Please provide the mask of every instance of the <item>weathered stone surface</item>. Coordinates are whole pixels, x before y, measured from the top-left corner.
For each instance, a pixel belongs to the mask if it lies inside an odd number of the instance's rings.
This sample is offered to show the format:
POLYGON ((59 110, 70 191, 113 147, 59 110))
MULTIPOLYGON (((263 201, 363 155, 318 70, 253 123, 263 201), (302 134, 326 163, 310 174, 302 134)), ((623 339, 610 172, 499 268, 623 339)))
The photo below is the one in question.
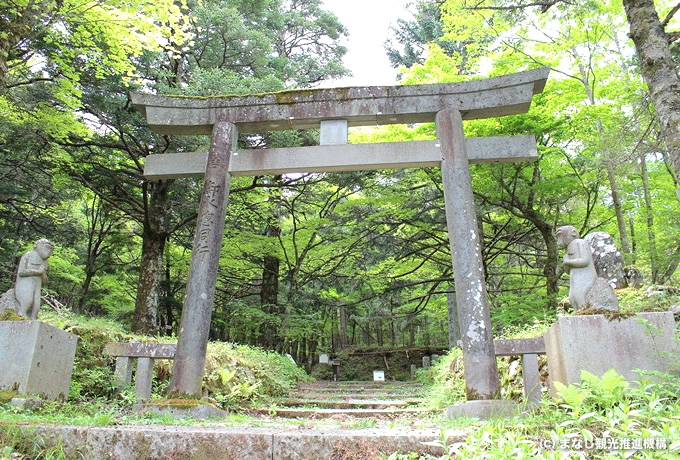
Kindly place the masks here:
POLYGON ((14 288, 11 288, 4 293, 0 298, 0 314, 3 310, 10 309, 16 311, 20 308, 19 304, 14 294, 14 288))
POLYGON ((348 124, 347 120, 322 120, 320 123, 320 145, 326 145, 347 144, 348 140, 348 124))
POLYGON ((435 124, 442 151, 441 173, 443 186, 447 227, 456 291, 456 300, 462 340, 462 349, 465 367, 466 396, 468 400, 497 398, 499 394, 499 385, 497 365, 494 350, 487 290, 481 250, 481 239, 477 222, 470 172, 463 129, 461 111, 453 109, 446 109, 437 113, 435 124))
POLYGON ((545 342, 543 337, 536 337, 538 338, 516 339, 498 339, 494 340, 495 356, 513 356, 527 354, 545 354, 545 342))
POLYGON ((16 389, 19 393, 40 395, 49 399, 65 400, 68 396, 69 388, 78 337, 41 321, 0 321, 0 389, 16 389))
POLYGON ((585 302, 586 300, 586 305, 590 305, 597 309, 604 310, 619 311, 618 298, 613 290, 609 281, 602 277, 598 277, 593 285, 586 295, 585 302))
POLYGON ((121 357, 144 357, 156 359, 170 359, 174 358, 176 351, 176 344, 168 344, 145 342, 132 342, 128 343, 110 342, 105 347, 104 351, 112 356, 121 357))
POLYGON ((216 282, 224 232, 226 211, 231 182, 231 177, 228 171, 230 160, 238 138, 237 127, 231 123, 219 122, 214 124, 208 158, 208 165, 199 207, 183 310, 182 311, 177 349, 174 361, 170 391, 176 394, 197 396, 201 394, 210 325, 216 287, 216 282))
POLYGON ((402 416, 417 415, 421 415, 425 416, 435 411, 431 409, 423 408, 381 408, 373 409, 351 408, 314 408, 316 409, 302 408, 277 407, 273 409, 269 408, 257 408, 250 411, 252 413, 261 414, 265 415, 275 413, 277 417, 300 418, 307 418, 316 419, 326 417, 349 416, 356 418, 393 418, 402 416))
MULTIPOLYGON (((429 446, 422 443, 442 440, 438 430, 417 430, 401 431, 381 429, 374 430, 338 430, 316 431, 295 431, 280 433, 274 436, 273 448, 274 452, 273 459, 278 460, 319 459, 340 458, 379 458, 380 453, 387 454, 398 452, 402 453, 413 452, 440 456, 446 452, 442 447, 429 446)), ((449 442, 461 441, 467 434, 461 431, 450 435, 449 442)))
POLYGON ((674 316, 676 320, 680 319, 680 304, 678 304, 671 306, 671 308, 669 310, 674 316))
POLYGON ((381 124, 433 122, 436 112, 445 108, 454 108, 461 111, 466 120, 501 116, 526 112, 533 96, 543 90, 549 71, 546 67, 494 78, 458 83, 295 90, 258 95, 214 97, 207 98, 169 97, 138 93, 131 94, 133 104, 143 114, 154 131, 169 134, 210 134, 215 121, 227 121, 236 124, 242 133, 278 130, 319 128, 321 120, 346 119, 350 127, 381 124))
POLYGON ((273 438, 274 432, 270 429, 253 428, 248 430, 223 428, 160 426, 84 427, 80 426, 38 426, 34 427, 21 427, 23 431, 32 432, 43 438, 47 446, 53 446, 60 442, 68 454, 82 453, 84 458, 102 460, 152 460, 177 458, 181 459, 208 460, 216 459, 231 460, 256 459, 270 459, 273 455, 273 438))
POLYGON ((535 407, 539 405, 542 398, 538 362, 538 354, 546 354, 545 342, 543 336, 538 338, 518 339, 498 339, 494 340, 495 356, 512 356, 521 355, 522 359, 522 371, 525 396, 529 407, 535 407))
POLYGON ((598 276, 606 279, 616 289, 622 288, 627 286, 623 271, 624 265, 624 260, 622 255, 609 233, 603 232, 594 232, 585 236, 584 240, 588 243, 592 250, 593 262, 598 276))
MULTIPOLYGON (((545 335, 546 351, 551 382, 559 381, 565 384, 580 382, 581 371, 585 370, 600 376, 612 367, 629 381, 637 381, 637 375, 633 369, 668 372, 678 353, 675 337, 676 326, 671 311, 661 313, 641 313, 629 318, 616 318, 611 320, 602 315, 560 316, 545 335)), ((555 394, 554 387, 551 383, 551 391, 555 394)))
POLYGON ((618 311, 618 300, 608 281, 598 277, 594 264, 590 247, 584 239, 580 239, 577 229, 572 226, 563 226, 557 229, 556 236, 558 246, 566 250, 563 260, 563 268, 569 276, 569 301, 574 311, 578 311, 589 308, 613 310, 618 311))
MULTIPOLYGON (((291 148, 252 149, 235 151, 232 155, 229 171, 232 176, 270 175, 297 172, 334 172, 379 169, 393 169, 423 167, 438 167, 441 162, 441 152, 437 141, 416 141, 410 142, 315 146, 291 148)), ((466 148, 469 153, 468 158, 470 163, 500 163, 522 161, 534 161, 538 158, 534 136, 509 136, 505 137, 466 138, 466 148)), ((144 175, 147 179, 156 180, 189 177, 202 177, 205 173, 207 165, 207 152, 203 152, 150 155, 146 157, 144 175)))
MULTIPOLYGON (((18 429, 25 433, 41 437, 47 446, 62 445, 67 454, 74 456, 79 452, 83 458, 102 460, 150 460, 180 458, 188 460, 259 460, 270 459, 277 460, 351 458, 376 458, 381 454, 416 452, 438 456, 445 452, 442 447, 423 444, 441 440, 441 433, 439 429, 416 430, 389 429, 353 430, 286 430, 266 428, 251 428, 245 429, 166 426, 137 426, 111 427, 53 426, 22 426, 18 429)), ((447 430, 448 443, 463 441, 468 433, 462 430, 455 431, 447 430)))
POLYGON ((634 288, 639 289, 642 285, 644 281, 644 277, 642 271, 636 267, 632 265, 623 268, 623 272, 626 285, 634 288))
POLYGON ((47 282, 47 274, 48 264, 47 260, 52 255, 54 248, 53 244, 49 240, 41 239, 34 243, 34 248, 22 255, 19 264, 16 281, 14 287, 14 295, 19 306, 16 310, 17 314, 28 317, 33 320, 37 319, 41 301, 41 288, 43 284, 47 282))
POLYGON ((43 403, 41 399, 33 398, 15 397, 10 400, 10 405, 18 408, 32 410, 41 407, 43 403))
POLYGON ((160 416, 169 416, 178 419, 192 418, 195 419, 217 419, 226 417, 229 413, 210 404, 199 404, 187 407, 182 407, 166 405, 161 405, 151 402, 143 404, 136 404, 132 407, 134 411, 144 413, 149 413, 160 416))
POLYGON ((534 354, 522 354, 522 373, 523 377, 524 393, 529 407, 535 407, 539 406, 542 398, 538 359, 538 355, 534 354))
POLYGON ((521 409, 519 404, 513 401, 507 400, 491 399, 493 400, 472 400, 458 403, 448 407, 446 413, 448 419, 454 419, 462 417, 466 417, 484 419, 503 417, 509 417, 521 414, 521 409))

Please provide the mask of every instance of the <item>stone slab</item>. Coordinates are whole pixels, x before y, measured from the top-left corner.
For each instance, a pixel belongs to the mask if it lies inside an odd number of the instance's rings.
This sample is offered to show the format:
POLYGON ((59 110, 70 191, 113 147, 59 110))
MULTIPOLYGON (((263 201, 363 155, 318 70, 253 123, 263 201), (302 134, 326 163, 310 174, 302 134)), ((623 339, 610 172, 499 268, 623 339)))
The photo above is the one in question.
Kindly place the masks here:
MULTIPOLYGON (((427 141, 315 146, 288 148, 254 149, 240 150, 232 154, 229 171, 232 176, 271 175, 295 172, 335 172, 376 169, 397 169, 423 167, 438 167, 441 162, 441 153, 438 141, 427 141)), ((534 135, 466 138, 469 163, 534 161, 538 158, 534 135)), ((144 176, 150 180, 156 180, 186 177, 201 177, 205 174, 207 163, 207 151, 199 152, 150 155, 145 158, 144 176)))
POLYGON ((521 407, 517 402, 508 400, 495 400, 470 400, 452 405, 448 407, 446 412, 447 418, 451 420, 462 417, 485 419, 517 416, 521 414, 521 407))
POLYGON ((464 119, 475 119, 523 113, 529 109, 533 95, 543 91, 550 68, 544 67, 514 74, 480 80, 456 83, 295 90, 256 95, 211 97, 170 97, 139 93, 130 94, 133 104, 143 114, 154 131, 166 134, 211 134, 213 123, 223 121, 236 124, 242 133, 282 130, 319 128, 321 120, 346 119, 349 126, 359 126, 383 124, 433 122, 437 112, 444 108, 454 108, 462 112, 464 119))
POLYGON ((348 144, 348 125, 347 120, 322 120, 320 123, 320 145, 325 145, 348 144))
POLYGON ((675 339, 676 325, 671 312, 641 313, 629 318, 609 320, 603 315, 560 316, 544 336, 551 384, 551 392, 555 395, 553 382, 558 381, 567 384, 580 382, 581 371, 586 370, 598 376, 613 368, 631 382, 639 380, 633 369, 668 372, 672 364, 677 362, 678 345, 675 339))
POLYGON ((10 400, 10 405, 14 407, 30 410, 36 409, 41 407, 43 403, 43 400, 35 398, 31 398, 15 397, 10 400))
MULTIPOLYGON (((266 428, 228 428, 161 426, 120 426, 112 427, 48 426, 20 426, 23 432, 40 436, 48 447, 61 443, 66 453, 75 457, 76 453, 80 453, 81 457, 102 460, 150 460, 179 458, 189 460, 223 459, 228 460, 281 460, 347 458, 380 458, 378 453, 411 452, 441 456, 444 452, 441 447, 430 446, 423 443, 441 440, 441 433, 439 429, 418 430, 384 429, 358 430, 286 430, 266 428)), ((462 442, 469 433, 462 430, 447 430, 447 442, 462 442)))
POLYGON ((254 459, 271 459, 273 455, 273 430, 256 428, 245 430, 241 429, 167 426, 144 426, 136 425, 113 427, 54 426, 22 427, 22 431, 32 431, 42 438, 47 446, 53 446, 60 442, 67 454, 77 458, 75 452, 81 453, 82 458, 102 460, 129 460, 188 459, 205 460, 210 459, 231 460, 254 459))
POLYGON ((0 389, 16 389, 21 394, 36 395, 55 400, 65 400, 68 396, 78 337, 51 325, 38 321, 0 321, 0 389))
POLYGON ((274 408, 257 408, 250 411, 251 413, 268 415, 275 413, 277 417, 300 418, 314 418, 338 416, 348 416, 360 418, 374 417, 381 418, 387 418, 398 417, 406 415, 426 415, 435 411, 434 410, 419 408, 400 408, 378 409, 343 409, 321 408, 314 409, 298 408, 285 408, 278 407, 274 408))
MULTIPOLYGON (((274 452, 273 460, 331 459, 348 458, 381 458, 381 454, 387 455, 397 452, 402 453, 415 452, 432 455, 438 457, 446 453, 442 447, 425 445, 424 443, 441 440, 441 433, 437 430, 419 430, 399 431, 383 429, 373 430, 338 430, 316 431, 300 431, 281 433, 274 436, 273 446, 274 452)), ((463 440, 467 434, 462 431, 450 434, 450 442, 463 440)))
POLYGON ((215 419, 227 417, 228 412, 220 409, 210 404, 201 404, 190 407, 177 407, 157 405, 152 402, 143 404, 135 404, 132 410, 142 413, 149 413, 160 416, 169 416, 178 419, 190 418, 195 419, 215 419))
POLYGON ((494 339, 495 356, 511 356, 527 354, 545 354, 546 352, 545 342, 543 337, 537 337, 539 338, 517 339, 494 339))
POLYGON ((173 359, 176 352, 176 344, 168 344, 141 342, 122 343, 116 342, 109 342, 105 347, 105 352, 112 356, 129 357, 143 357, 155 359, 173 359))
POLYGON ((405 407, 412 403, 403 399, 354 399, 350 398, 339 400, 332 400, 320 398, 319 399, 311 398, 302 398, 298 399, 289 399, 282 402, 283 406, 303 406, 310 405, 328 408, 378 408, 405 407))

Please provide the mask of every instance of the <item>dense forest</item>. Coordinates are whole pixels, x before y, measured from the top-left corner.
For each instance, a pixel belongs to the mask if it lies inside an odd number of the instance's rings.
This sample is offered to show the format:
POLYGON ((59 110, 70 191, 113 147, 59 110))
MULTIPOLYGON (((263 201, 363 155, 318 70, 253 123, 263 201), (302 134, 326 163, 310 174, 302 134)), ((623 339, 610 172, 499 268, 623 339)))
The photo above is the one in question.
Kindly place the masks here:
MULTIPOLYGON (((10 288, 20 255, 41 237, 55 242, 46 294, 49 301, 85 314, 115 318, 141 334, 176 335, 182 306, 202 182, 192 179, 146 181, 142 174, 146 155, 197 150, 206 147, 208 138, 155 135, 127 100, 131 90, 170 95, 243 94, 311 87, 349 74, 343 63, 345 28, 320 0, 202 0, 198 1, 14 0, 0 4, 0 290, 10 288)), ((647 285, 680 283, 680 142, 677 62, 680 62, 675 2, 633 0, 508 2, 496 0, 416 0, 411 6, 412 17, 397 21, 384 47, 403 84, 453 82, 506 74, 544 65, 553 69, 544 93, 536 96, 529 114, 465 123, 466 136, 532 134, 537 138, 540 159, 534 163, 474 165, 472 173, 493 322, 497 329, 553 318, 567 293, 554 233, 558 225, 573 224, 583 235, 597 230, 612 234, 627 264, 641 269, 647 285)), ((430 169, 233 178, 210 337, 289 352, 300 362, 311 362, 315 353, 355 346, 448 345, 447 303, 454 289, 439 171, 430 169)), ((434 124, 352 129, 351 143, 435 139, 434 124)), ((242 149, 318 144, 318 130, 263 133, 238 139, 242 149)))

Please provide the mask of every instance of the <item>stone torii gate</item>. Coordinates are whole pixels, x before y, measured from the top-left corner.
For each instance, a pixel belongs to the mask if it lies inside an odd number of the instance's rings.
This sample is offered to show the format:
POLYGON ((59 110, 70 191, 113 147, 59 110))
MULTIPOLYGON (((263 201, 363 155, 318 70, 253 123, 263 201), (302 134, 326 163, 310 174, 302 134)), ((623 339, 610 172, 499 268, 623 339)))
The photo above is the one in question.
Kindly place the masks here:
POLYGON ((149 180, 206 176, 200 203, 191 262, 170 391, 177 394, 200 395, 231 176, 403 168, 437 166, 441 168, 447 221, 462 339, 467 400, 496 399, 500 392, 478 230, 468 163, 533 161, 537 158, 535 138, 531 136, 464 138, 462 121, 523 113, 529 109, 533 95, 543 91, 549 69, 541 68, 515 74, 463 83, 297 90, 259 95, 214 97, 166 97, 137 93, 132 95, 132 102, 145 117, 153 131, 165 134, 207 134, 212 136, 208 152, 147 156, 144 175, 149 180), (432 122, 436 123, 437 141, 347 145, 347 128, 354 126, 432 122), (320 146, 311 147, 244 150, 236 150, 237 133, 255 133, 265 131, 320 128, 320 146))

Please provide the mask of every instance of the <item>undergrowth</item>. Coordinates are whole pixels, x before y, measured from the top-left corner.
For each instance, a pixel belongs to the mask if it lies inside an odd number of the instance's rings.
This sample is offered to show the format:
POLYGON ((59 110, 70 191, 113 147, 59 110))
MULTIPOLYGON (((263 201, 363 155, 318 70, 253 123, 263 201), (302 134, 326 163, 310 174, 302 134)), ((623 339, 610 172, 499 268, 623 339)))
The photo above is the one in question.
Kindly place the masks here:
MULTIPOLYGON (((611 369, 600 378, 584 371, 579 385, 559 385, 558 398, 544 400, 543 405, 533 412, 511 418, 472 422, 468 419, 464 421, 471 434, 461 441, 449 443, 447 438, 461 427, 459 421, 448 422, 453 429, 442 429, 441 439, 432 443, 438 445, 447 453, 437 458, 444 460, 473 458, 478 459, 619 459, 624 458, 647 459, 680 459, 680 377, 656 373, 655 380, 643 379, 632 385, 611 369)), ((392 460, 431 458, 400 454, 394 454, 385 458, 392 460)))

